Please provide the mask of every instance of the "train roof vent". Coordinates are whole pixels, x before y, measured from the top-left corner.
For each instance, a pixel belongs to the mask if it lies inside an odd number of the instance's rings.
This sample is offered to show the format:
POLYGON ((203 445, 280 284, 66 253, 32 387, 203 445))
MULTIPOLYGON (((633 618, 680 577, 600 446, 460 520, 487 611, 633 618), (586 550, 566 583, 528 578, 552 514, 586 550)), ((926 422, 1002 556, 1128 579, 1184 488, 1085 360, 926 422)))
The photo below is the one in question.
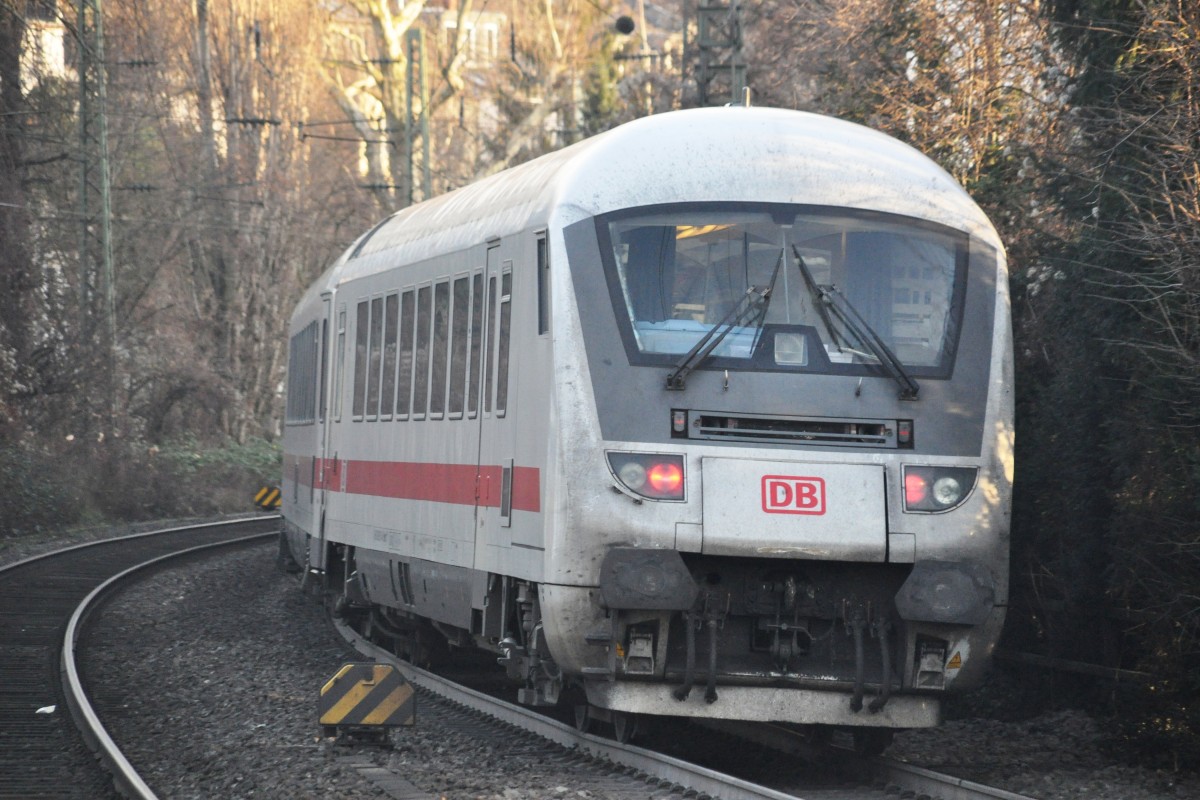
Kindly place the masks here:
MULTIPOLYGON (((911 446, 911 436, 907 435, 907 443, 899 443, 897 433, 900 421, 896 420, 828 418, 814 418, 691 411, 686 429, 686 438, 727 441, 777 443, 801 445, 844 446, 894 448, 911 446)), ((906 430, 911 431, 911 422, 905 421, 909 424, 906 430)))

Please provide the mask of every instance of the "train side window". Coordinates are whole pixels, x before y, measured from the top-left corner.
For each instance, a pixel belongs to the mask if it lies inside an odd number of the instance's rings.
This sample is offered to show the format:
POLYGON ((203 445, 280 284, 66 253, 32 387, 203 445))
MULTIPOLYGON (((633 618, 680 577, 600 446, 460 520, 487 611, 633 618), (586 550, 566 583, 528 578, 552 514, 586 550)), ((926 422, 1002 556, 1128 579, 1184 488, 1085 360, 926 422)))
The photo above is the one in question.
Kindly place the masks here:
POLYGON ((466 378, 466 359, 469 330, 468 310, 470 297, 470 285, 467 276, 456 278, 453 284, 452 318, 450 352, 449 412, 452 418, 462 418, 464 409, 466 378))
POLYGON ((334 386, 334 421, 340 421, 342 413, 342 400, 344 380, 346 341, 346 311, 343 305, 339 310, 337 328, 336 359, 336 372, 334 386))
POLYGON ((442 419, 446 407, 447 361, 449 338, 450 308, 450 285, 448 281, 436 283, 434 295, 433 346, 431 357, 430 403, 429 412, 430 418, 442 419))
POLYGON ((546 232, 537 235, 536 246, 536 253, 538 284, 538 335, 546 334, 549 330, 550 310, 550 275, 546 232))
POLYGON ((468 415, 473 418, 478 414, 479 383, 482 351, 483 331, 482 327, 483 313, 483 274, 478 272, 472 276, 472 300, 470 330, 471 340, 470 344, 469 367, 470 372, 467 396, 468 415))
POLYGON ((398 418, 405 419, 409 417, 411 406, 412 382, 414 358, 415 291, 409 290, 403 293, 401 302, 400 325, 400 349, 396 401, 396 414, 398 418))
POLYGON ((399 298, 397 294, 393 293, 386 296, 384 315, 382 381, 379 415, 381 419, 391 419, 393 412, 396 383, 398 303, 399 298))
POLYGON ((311 326, 310 353, 310 366, 308 394, 309 417, 310 421, 316 421, 319 415, 323 416, 321 405, 320 389, 323 382, 322 378, 323 354, 321 347, 322 343, 321 334, 324 322, 319 323, 314 321, 311 326))
POLYGON ((490 413, 492 409, 493 379, 494 361, 492 354, 496 337, 496 315, 494 311, 495 303, 496 277, 488 277, 487 300, 486 308, 487 316, 487 332, 485 343, 484 413, 490 413))
POLYGON ((297 334, 290 339, 288 353, 288 380, 287 385, 288 389, 285 420, 290 423, 298 421, 299 416, 298 407, 301 401, 302 385, 303 381, 299 369, 299 344, 302 334, 297 334))
POLYGON ((430 358, 430 343, 432 308, 432 286, 425 286, 418 289, 417 304, 417 333, 416 340, 414 390, 412 413, 414 419, 424 418, 428 407, 428 393, 430 358))
POLYGON ((321 319, 321 336, 319 344, 320 351, 318 359, 319 379, 319 395, 318 400, 320 421, 325 422, 327 411, 327 383, 328 327, 328 319, 321 319))
POLYGON ((316 370, 317 348, 317 323, 313 321, 290 339, 288 351, 289 356, 287 386, 287 399, 285 421, 289 424, 311 424, 315 417, 316 370))
POLYGON ((363 418, 366 403, 367 359, 369 324, 369 306, 368 301, 364 300, 358 303, 357 308, 356 331, 356 343, 354 363, 354 390, 352 408, 352 415, 354 419, 358 420, 363 418))
POLYGON ((496 410, 497 416, 504 417, 507 408, 511 319, 512 262, 506 262, 506 268, 502 275, 500 303, 500 326, 497 359, 497 373, 496 410))
POLYGON ((380 296, 371 300, 367 364, 368 368, 366 415, 368 419, 373 420, 377 418, 379 413, 379 404, 382 354, 383 300, 380 296))
POLYGON ((318 324, 315 320, 306 328, 305 337, 306 362, 305 367, 305 421, 310 422, 315 421, 317 414, 317 405, 318 369, 320 357, 318 332, 319 328, 318 324))

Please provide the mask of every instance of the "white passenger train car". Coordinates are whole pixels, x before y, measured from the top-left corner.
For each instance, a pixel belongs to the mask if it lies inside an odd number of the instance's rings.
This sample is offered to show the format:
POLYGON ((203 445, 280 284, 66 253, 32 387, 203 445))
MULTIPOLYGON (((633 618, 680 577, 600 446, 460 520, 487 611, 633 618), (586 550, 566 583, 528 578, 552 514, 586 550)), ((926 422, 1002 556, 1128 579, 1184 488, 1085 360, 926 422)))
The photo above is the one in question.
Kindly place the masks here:
POLYGON ((891 729, 937 725, 942 692, 977 683, 1001 629, 1007 597, 1013 406, 1010 320, 1004 249, 987 217, 947 173, 907 145, 858 125, 802 112, 728 106, 647 117, 392 215, 362 236, 304 296, 291 322, 281 544, 340 599, 342 610, 413 658, 424 659, 445 646, 493 649, 531 704, 571 702, 579 720, 612 719, 623 738, 638 713, 849 726, 867 747, 878 747, 891 729))

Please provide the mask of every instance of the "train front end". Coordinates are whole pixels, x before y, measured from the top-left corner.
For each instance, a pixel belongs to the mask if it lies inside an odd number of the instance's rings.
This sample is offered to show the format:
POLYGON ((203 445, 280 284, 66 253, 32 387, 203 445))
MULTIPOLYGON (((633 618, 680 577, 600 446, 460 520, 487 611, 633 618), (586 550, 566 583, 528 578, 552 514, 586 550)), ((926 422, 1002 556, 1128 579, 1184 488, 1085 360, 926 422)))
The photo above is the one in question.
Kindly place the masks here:
MULTIPOLYGON (((1011 340, 1003 249, 980 211, 943 171, 904 145, 854 125, 792 112, 723 109, 681 115, 696 124, 664 126, 623 174, 639 182, 629 198, 565 220, 554 246, 568 266, 554 301, 572 312, 556 333, 557 409, 565 435, 557 442, 556 506, 541 593, 546 632, 559 665, 577 678, 593 707, 606 712, 765 720, 871 729, 923 727, 939 723, 941 693, 979 683, 1000 630, 1007 600, 1009 503, 1012 474, 1011 340)), ((606 154, 607 171, 576 179, 615 188, 624 152, 618 139, 606 154)))

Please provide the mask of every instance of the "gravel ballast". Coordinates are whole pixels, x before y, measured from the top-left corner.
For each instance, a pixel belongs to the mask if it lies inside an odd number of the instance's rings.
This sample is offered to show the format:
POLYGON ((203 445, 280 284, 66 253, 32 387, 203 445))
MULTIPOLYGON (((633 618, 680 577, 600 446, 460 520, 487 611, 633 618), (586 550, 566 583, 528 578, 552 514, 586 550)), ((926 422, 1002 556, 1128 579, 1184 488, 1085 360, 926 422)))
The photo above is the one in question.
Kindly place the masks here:
MULTIPOLYGON (((360 749, 352 753, 322 737, 315 718, 319 689, 343 663, 360 659, 336 637, 316 600, 301 591, 296 577, 276 570, 273 543, 163 572, 113 599, 91 643, 93 658, 86 677, 121 688, 103 699, 119 709, 108 728, 162 798, 425 798, 592 798, 609 796, 593 774, 567 762, 515 769, 503 742, 478 741, 418 716, 418 725, 393 734, 394 750, 360 749), (373 776, 369 768, 375 764, 389 768, 373 776), (374 779, 389 776, 386 792, 374 779)), ((1017 723, 978 719, 952 721, 937 729, 900 733, 887 756, 1045 800, 1154 800, 1160 798, 1200 798, 1200 783, 1195 774, 1161 772, 1115 764, 1102 748, 1106 727, 1080 711, 1056 711, 1017 723)), ((70 536, 34 543, 9 543, 0 553, 0 565, 65 545, 70 536)), ((90 531, 75 538, 105 538, 90 531)))

